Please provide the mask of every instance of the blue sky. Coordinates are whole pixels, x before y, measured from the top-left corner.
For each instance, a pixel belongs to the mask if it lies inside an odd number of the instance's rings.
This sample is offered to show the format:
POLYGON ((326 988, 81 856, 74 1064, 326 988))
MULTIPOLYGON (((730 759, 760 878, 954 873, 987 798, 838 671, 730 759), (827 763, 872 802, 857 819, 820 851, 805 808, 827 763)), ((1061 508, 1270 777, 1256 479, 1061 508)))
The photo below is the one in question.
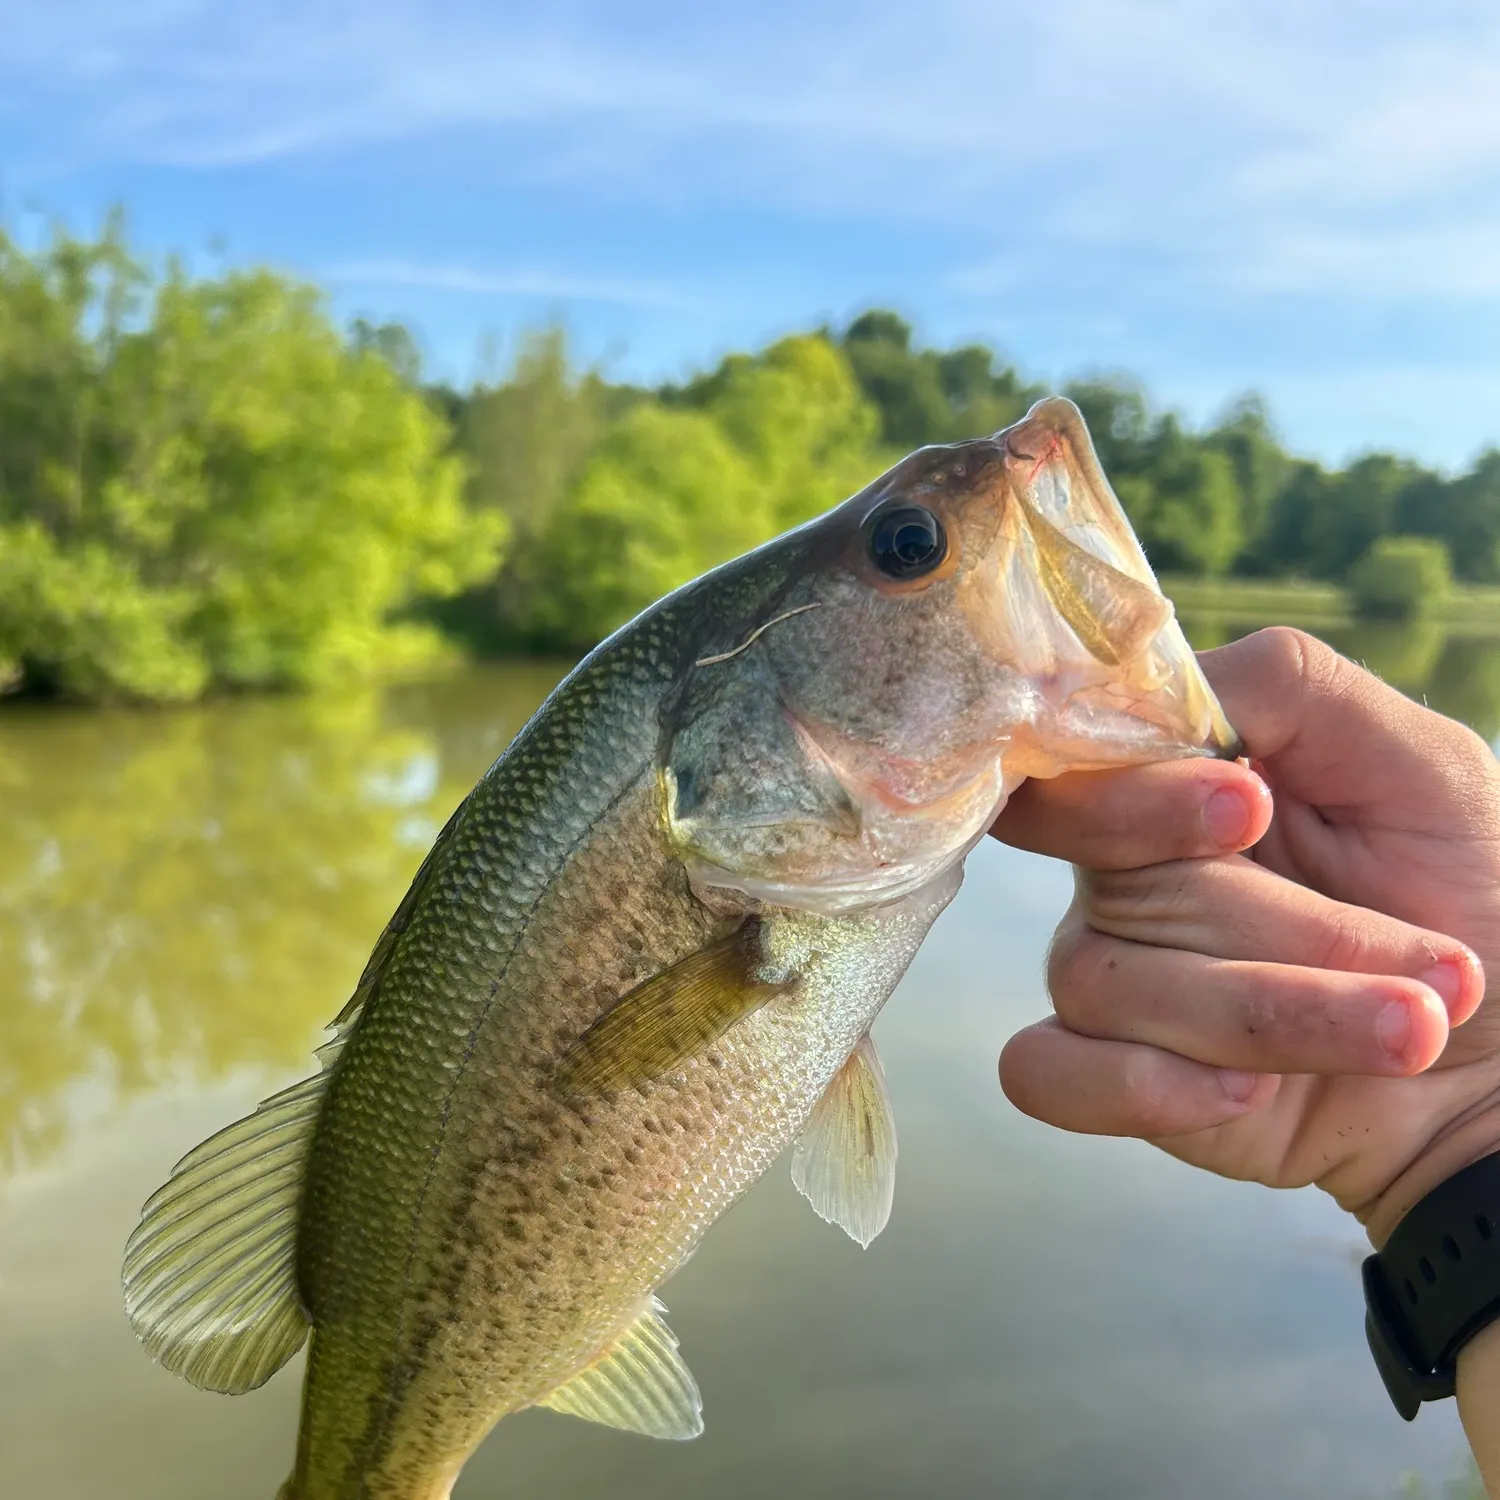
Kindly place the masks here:
POLYGON ((45 212, 84 228, 118 200, 145 246, 275 263, 328 285, 339 313, 408 319, 437 370, 459 378, 495 365, 519 329, 561 315, 583 355, 624 377, 672 378, 729 350, 878 304, 901 308, 933 342, 980 337, 1045 381, 1091 367, 1135 370, 1159 397, 1201 419, 1243 388, 1262 390, 1291 445, 1330 458, 1385 445, 1454 467, 1500 435, 1500 7, 1491 0, 1027 0, 757 0, 568 0, 555 4, 364 0, 7 0, 0 26, 0 190, 11 225, 33 234, 45 212))

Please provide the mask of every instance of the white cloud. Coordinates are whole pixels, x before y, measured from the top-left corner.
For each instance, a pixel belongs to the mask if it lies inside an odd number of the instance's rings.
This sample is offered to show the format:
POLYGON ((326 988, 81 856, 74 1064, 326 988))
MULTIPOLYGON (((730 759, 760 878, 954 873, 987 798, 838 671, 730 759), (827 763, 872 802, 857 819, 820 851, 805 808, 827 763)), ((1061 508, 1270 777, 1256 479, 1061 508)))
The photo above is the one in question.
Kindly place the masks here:
POLYGON ((530 268, 501 270, 477 269, 459 264, 424 264, 395 260, 342 263, 325 269, 323 279, 336 286, 414 287, 488 297, 510 297, 565 301, 593 301, 632 305, 683 305, 681 294, 662 283, 618 277, 560 273, 530 268))
MULTIPOLYGON (((115 161, 204 169, 454 134, 480 148, 495 189, 548 177, 610 192, 868 218, 871 223, 929 224, 955 243, 953 288, 991 291, 1072 251, 1142 251, 1166 274, 1253 294, 1290 291, 1341 297, 1496 296, 1486 258, 1496 233, 1488 203, 1500 163, 1500 15, 1489 0, 1376 0, 1321 6, 1293 0, 1055 0, 1049 6, 985 1, 765 0, 753 13, 681 3, 581 3, 557 16, 464 0, 420 6, 387 0, 275 0, 245 8, 219 0, 36 0, 0 32, 0 114, 22 138, 41 119, 33 146, 9 150, 11 180, 115 161), (975 246, 1003 247, 987 268, 975 246)), ((479 289, 487 274, 450 266, 425 273, 479 289)))

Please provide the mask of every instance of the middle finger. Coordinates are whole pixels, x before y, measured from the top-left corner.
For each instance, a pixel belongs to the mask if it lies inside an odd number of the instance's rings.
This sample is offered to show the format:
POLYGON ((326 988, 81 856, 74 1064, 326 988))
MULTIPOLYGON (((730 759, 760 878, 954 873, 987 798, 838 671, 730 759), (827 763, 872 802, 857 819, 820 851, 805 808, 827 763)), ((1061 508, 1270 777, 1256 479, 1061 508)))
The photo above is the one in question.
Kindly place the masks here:
POLYGON ((1394 975, 1415 979, 1440 994, 1453 1025, 1467 1019, 1483 998, 1483 971, 1474 953, 1451 937, 1367 909, 1332 900, 1244 858, 1236 856, 1212 860, 1184 861, 1119 872, 1077 870, 1077 907, 1092 930, 1148 946, 1183 950, 1222 960, 1275 963, 1369 975, 1394 975))
POLYGON ((1048 983, 1059 1020, 1072 1032, 1096 1039, 1143 1044, 1215 1067, 1262 1073, 1351 1074, 1401 1076, 1421 1071, 1441 1054, 1450 1027, 1442 1001, 1431 988, 1411 978, 1347 973, 1290 964, 1225 959, 1127 941, 1090 930, 1081 919, 1071 919, 1060 932, 1049 957, 1048 983))

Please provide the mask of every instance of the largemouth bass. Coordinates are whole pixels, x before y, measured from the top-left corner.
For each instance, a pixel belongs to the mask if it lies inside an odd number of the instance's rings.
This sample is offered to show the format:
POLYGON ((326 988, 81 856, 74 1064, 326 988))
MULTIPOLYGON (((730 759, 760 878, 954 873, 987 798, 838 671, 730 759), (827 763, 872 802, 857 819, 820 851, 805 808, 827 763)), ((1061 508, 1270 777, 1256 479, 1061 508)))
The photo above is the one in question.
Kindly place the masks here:
POLYGON ((701 1399, 655 1294, 720 1215, 794 1142, 793 1177, 816 1211, 868 1245, 890 1213, 897 1140, 869 1027, 959 883, 963 861, 1022 779, 1238 748, 1098 464, 1077 409, 1054 398, 996 437, 918 451, 830 513, 679 589, 613 635, 569 675, 461 805, 420 868, 320 1054, 323 1068, 189 1153, 146 1207, 125 1254, 128 1315, 153 1356, 201 1387, 237 1393, 260 1385, 309 1339, 296 1463, 281 1500, 439 1500, 497 1419, 535 1404, 665 1439, 701 1431, 701 1399))

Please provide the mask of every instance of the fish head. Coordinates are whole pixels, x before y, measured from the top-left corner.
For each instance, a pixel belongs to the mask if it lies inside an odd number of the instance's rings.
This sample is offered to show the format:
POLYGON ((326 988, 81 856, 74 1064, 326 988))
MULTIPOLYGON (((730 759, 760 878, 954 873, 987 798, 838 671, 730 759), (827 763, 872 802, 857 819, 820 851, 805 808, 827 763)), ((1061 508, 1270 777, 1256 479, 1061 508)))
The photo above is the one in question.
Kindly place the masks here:
POLYGON ((892 901, 926 885, 974 846, 1022 779, 1187 756, 1234 756, 1241 749, 1102 471, 1077 407, 1052 397, 994 437, 918 450, 833 511, 699 582, 700 618, 710 624, 662 741, 665 818, 699 885, 731 888, 761 900, 829 912, 892 901))

